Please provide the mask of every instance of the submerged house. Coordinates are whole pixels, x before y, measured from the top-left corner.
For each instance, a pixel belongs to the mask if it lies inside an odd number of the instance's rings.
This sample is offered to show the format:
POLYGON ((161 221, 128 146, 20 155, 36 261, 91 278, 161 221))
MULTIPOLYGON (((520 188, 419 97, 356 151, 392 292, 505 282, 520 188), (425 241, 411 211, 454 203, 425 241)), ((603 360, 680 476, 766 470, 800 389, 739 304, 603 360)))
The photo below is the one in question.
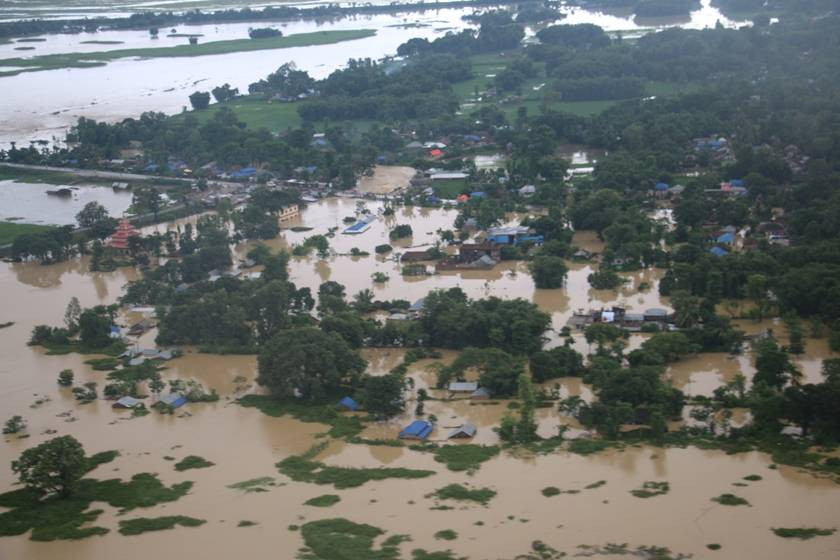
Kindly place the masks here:
POLYGON ((447 437, 447 439, 457 439, 472 438, 476 434, 477 430, 476 426, 470 423, 466 423, 461 426, 451 431, 447 437))
POLYGON ((429 422, 421 420, 415 420, 401 431, 399 434, 399 439, 413 439, 422 440, 427 438, 433 430, 433 425, 429 422))
POLYGON ((480 387, 471 393, 470 398, 472 400, 488 400, 491 396, 491 392, 486 387, 480 387))
POLYGON ((124 396, 116 401, 112 406, 112 408, 128 409, 132 409, 138 407, 142 407, 143 405, 142 401, 139 400, 130 396, 124 396))
POLYGON ((158 403, 162 403, 173 408, 178 408, 182 406, 187 403, 186 397, 180 394, 176 393, 172 393, 167 395, 162 396, 158 402, 158 403))
POLYGON ((518 245, 524 243, 531 243, 539 245, 544 242, 544 236, 540 235, 536 235, 534 231, 525 226, 507 226, 487 229, 487 239, 492 242, 501 245, 518 245))

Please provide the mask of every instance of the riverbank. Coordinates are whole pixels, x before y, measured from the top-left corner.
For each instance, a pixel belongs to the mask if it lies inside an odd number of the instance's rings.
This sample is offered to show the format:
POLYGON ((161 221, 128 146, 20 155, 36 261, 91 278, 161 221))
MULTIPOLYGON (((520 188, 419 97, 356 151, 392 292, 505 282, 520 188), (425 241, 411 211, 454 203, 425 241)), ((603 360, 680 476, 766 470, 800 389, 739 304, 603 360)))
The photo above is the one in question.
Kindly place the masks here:
POLYGON ((360 30, 342 30, 322 31, 261 39, 238 39, 193 45, 181 45, 173 47, 122 49, 102 52, 86 53, 72 53, 38 56, 27 58, 12 58, 0 60, 0 67, 19 69, 0 71, 0 77, 10 77, 21 73, 70 68, 86 68, 102 66, 113 60, 136 57, 145 59, 154 58, 193 57, 255 51, 331 44, 370 37, 376 34, 376 30, 362 29, 360 30))

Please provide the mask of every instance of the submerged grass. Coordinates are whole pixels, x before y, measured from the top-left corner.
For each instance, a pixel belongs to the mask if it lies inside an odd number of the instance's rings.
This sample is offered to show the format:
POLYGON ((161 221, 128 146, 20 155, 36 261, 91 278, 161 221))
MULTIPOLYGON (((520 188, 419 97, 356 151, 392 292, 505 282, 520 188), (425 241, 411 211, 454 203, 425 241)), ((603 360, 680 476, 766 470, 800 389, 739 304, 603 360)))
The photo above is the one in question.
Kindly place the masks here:
POLYGON ((670 486, 668 482, 647 481, 643 483, 642 488, 631 490, 630 493, 637 498, 650 498, 666 494, 670 491, 670 486))
POLYGON ((750 506, 749 502, 745 499, 733 494, 729 493, 724 493, 717 497, 712 498, 711 500, 725 506, 739 506, 743 505, 750 506))
POLYGON ((331 427, 327 434, 336 438, 346 438, 357 436, 365 428, 359 416, 345 416, 338 413, 335 408, 335 403, 331 401, 314 404, 310 404, 278 399, 263 395, 247 395, 237 401, 241 406, 256 408, 267 415, 277 417, 289 415, 302 422, 309 422, 322 423, 331 427))
POLYGON ((472 501, 486 505, 490 500, 496 496, 497 492, 489 488, 470 489, 457 483, 453 483, 446 486, 435 491, 433 495, 438 499, 450 499, 460 501, 472 501))
POLYGON ((398 535, 392 536, 385 540, 379 548, 374 548, 374 540, 383 535, 384 531, 380 528, 365 524, 360 524, 341 518, 316 520, 305 524, 300 527, 306 548, 302 549, 298 557, 302 560, 399 560, 400 556, 398 545, 408 537, 398 535))
POLYGON ((107 357, 105 358, 96 358, 84 361, 85 364, 91 365, 92 369, 98 371, 108 371, 117 369, 122 363, 117 357, 107 357))
POLYGON ((485 446, 473 444, 465 444, 463 445, 449 445, 438 447, 434 452, 434 457, 435 461, 442 463, 450 470, 455 471, 463 471, 474 472, 479 469, 482 463, 496 457, 499 453, 501 449, 497 446, 485 446))
POLYGON ((803 528, 772 528, 773 533, 782 538, 794 538, 802 540, 808 540, 818 536, 829 536, 835 533, 837 529, 803 528))
POLYGON ((393 478, 412 479, 423 478, 433 475, 435 471, 398 468, 360 468, 331 466, 312 460, 325 447, 326 443, 314 447, 301 456, 291 456, 277 463, 276 466, 279 472, 298 482, 306 482, 325 485, 331 484, 338 489, 357 487, 371 481, 393 478))
POLYGON ((189 455, 174 465, 175 470, 182 471, 193 469, 207 468, 215 465, 215 463, 208 461, 202 457, 194 455, 189 455))
POLYGON ((330 494, 326 494, 311 499, 304 502, 304 505, 319 507, 328 507, 334 505, 342 499, 338 495, 330 494))
POLYGON ((440 540, 453 540, 457 539, 458 535, 456 531, 449 529, 445 529, 447 530, 442 530, 438 531, 434 534, 434 538, 440 540))
MULTIPOLYGON (((10 510, 0 514, 0 536, 21 535, 31 530, 30 539, 36 541, 73 540, 108 533, 108 528, 94 526, 86 527, 82 526, 96 521, 102 510, 89 510, 92 502, 104 502, 119 509, 121 513, 140 508, 178 500, 190 490, 194 483, 187 481, 166 488, 153 473, 135 474, 128 482, 119 479, 99 480, 87 478, 80 480, 72 495, 65 498, 47 496, 38 490, 24 488, 0 494, 0 506, 10 510)), ((88 472, 97 466, 110 461, 118 455, 115 451, 100 453, 88 458, 88 472)))
POLYGON ((259 477, 228 485, 227 488, 244 491, 245 493, 262 492, 267 492, 269 487, 277 486, 273 477, 259 477))
POLYGON ((172 529, 179 525, 185 527, 197 527, 207 522, 204 520, 183 516, 164 516, 155 518, 138 518, 119 521, 119 532, 124 535, 138 535, 146 532, 172 529))

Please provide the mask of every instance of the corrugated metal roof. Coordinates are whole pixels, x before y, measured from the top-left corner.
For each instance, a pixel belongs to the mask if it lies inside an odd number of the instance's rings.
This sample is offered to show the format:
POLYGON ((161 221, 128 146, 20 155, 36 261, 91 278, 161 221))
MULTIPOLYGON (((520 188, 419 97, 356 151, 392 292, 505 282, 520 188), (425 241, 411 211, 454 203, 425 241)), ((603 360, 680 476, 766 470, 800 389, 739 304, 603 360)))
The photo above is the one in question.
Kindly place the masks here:
POLYGON ((420 420, 416 420, 401 431, 399 435, 400 438, 425 439, 432 432, 433 428, 432 424, 428 422, 420 420))
POLYGON ((478 382, 451 382, 448 387, 448 390, 452 392, 471 392, 475 391, 478 387, 478 382))
POLYGON ((449 439, 456 437, 472 437, 476 434, 477 430, 476 426, 470 423, 466 423, 461 426, 453 430, 449 433, 448 438, 449 439))

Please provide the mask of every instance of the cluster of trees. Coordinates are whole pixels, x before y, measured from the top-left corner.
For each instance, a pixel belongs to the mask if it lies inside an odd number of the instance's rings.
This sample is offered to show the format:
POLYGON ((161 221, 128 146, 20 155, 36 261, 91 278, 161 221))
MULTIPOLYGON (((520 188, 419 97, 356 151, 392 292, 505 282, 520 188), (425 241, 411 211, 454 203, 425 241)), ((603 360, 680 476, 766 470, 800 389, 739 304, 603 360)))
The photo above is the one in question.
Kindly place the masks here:
POLYGON ((460 32, 449 32, 445 35, 432 41, 421 38, 414 38, 399 46, 396 53, 401 56, 452 54, 462 56, 517 48, 525 35, 524 27, 514 21, 510 13, 502 11, 491 11, 483 14, 478 17, 479 30, 466 29, 460 32))

